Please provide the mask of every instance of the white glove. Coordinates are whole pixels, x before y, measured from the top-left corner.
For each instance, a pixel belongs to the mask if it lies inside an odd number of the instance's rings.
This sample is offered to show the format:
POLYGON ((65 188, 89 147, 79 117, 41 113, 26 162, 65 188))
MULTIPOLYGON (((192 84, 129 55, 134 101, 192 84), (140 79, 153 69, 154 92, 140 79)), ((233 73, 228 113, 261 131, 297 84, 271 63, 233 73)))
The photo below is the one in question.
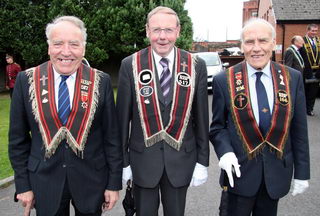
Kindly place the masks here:
POLYGON ((309 184, 308 180, 302 180, 294 179, 293 182, 293 190, 292 195, 294 196, 298 194, 301 194, 306 191, 306 190, 309 186, 309 184))
POLYGON ((237 177, 239 178, 241 175, 240 168, 239 170, 240 165, 238 164, 238 160, 234 153, 233 152, 229 152, 227 153, 226 153, 220 158, 219 165, 220 168, 226 171, 228 177, 229 183, 231 187, 234 187, 234 182, 232 172, 235 172, 237 177))
POLYGON ((122 180, 122 184, 125 185, 126 185, 128 180, 131 180, 132 182, 132 171, 130 165, 125 168, 123 168, 122 180))
POLYGON ((195 187, 205 183, 207 181, 208 177, 208 168, 198 163, 196 163, 196 164, 191 181, 189 186, 191 187, 195 186, 195 187))

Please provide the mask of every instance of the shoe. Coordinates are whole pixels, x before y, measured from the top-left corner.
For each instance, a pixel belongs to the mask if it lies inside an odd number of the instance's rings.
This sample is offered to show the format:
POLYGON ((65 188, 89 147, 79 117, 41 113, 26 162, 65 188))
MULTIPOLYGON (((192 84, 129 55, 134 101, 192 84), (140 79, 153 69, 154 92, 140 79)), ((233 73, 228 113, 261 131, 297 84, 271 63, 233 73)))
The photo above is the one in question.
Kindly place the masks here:
POLYGON ((309 111, 308 110, 307 115, 312 116, 314 116, 315 115, 313 111, 309 111))

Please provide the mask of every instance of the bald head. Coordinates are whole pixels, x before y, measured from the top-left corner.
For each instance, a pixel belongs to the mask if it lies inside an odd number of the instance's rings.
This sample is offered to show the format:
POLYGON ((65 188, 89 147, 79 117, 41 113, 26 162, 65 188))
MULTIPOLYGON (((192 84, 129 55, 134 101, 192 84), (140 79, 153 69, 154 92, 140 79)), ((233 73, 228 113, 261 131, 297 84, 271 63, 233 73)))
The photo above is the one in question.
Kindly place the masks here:
POLYGON ((304 41, 302 37, 298 35, 297 35, 293 36, 293 37, 291 41, 291 43, 297 47, 298 49, 302 47, 304 43, 304 41))

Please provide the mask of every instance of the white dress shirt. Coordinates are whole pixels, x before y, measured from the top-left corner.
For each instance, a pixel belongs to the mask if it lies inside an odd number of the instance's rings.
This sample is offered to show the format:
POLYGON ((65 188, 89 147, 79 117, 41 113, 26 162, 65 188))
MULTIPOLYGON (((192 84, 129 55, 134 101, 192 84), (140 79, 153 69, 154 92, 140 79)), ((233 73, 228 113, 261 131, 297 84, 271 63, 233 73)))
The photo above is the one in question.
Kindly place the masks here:
POLYGON ((164 58, 168 59, 169 67, 169 69, 172 75, 173 70, 174 58, 174 49, 176 48, 173 48, 169 54, 169 55, 165 57, 162 57, 159 55, 153 50, 152 50, 155 61, 155 65, 158 72, 159 80, 160 80, 161 75, 163 71, 163 67, 161 66, 160 61, 163 58, 164 58))
MULTIPOLYGON (((72 105, 74 94, 75 83, 76 77, 77 72, 76 72, 71 75, 70 75, 66 81, 69 93, 70 105, 70 109, 72 109, 72 105)), ((61 77, 59 73, 53 67, 54 75, 54 79, 55 97, 56 107, 58 111, 58 98, 59 86, 61 81, 61 77)))
POLYGON ((256 76, 255 72, 259 72, 259 71, 263 72, 263 75, 261 76, 261 80, 266 90, 270 111, 271 116, 272 114, 274 102, 274 94, 272 76, 271 72, 270 61, 269 62, 262 70, 257 70, 252 67, 247 63, 248 76, 249 82, 249 88, 251 103, 253 111, 257 124, 259 124, 259 114, 257 96, 255 84, 256 82, 256 76))

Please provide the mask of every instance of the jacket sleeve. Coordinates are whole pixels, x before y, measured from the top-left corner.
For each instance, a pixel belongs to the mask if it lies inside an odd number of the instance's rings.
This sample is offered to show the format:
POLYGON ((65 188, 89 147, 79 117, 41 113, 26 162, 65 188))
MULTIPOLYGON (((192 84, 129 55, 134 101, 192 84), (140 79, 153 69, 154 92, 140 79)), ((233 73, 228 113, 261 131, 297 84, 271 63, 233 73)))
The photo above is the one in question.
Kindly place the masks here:
POLYGON ((208 102, 207 78, 207 72, 205 63, 202 59, 198 58, 196 69, 198 76, 194 98, 192 110, 192 118, 194 123, 193 127, 195 131, 197 150, 197 162, 205 166, 209 166, 209 144, 208 133, 209 129, 208 102))
POLYGON ((109 177, 108 182, 106 189, 113 190, 122 190, 122 167, 123 159, 122 155, 119 131, 118 123, 116 114, 113 91, 109 75, 107 75, 105 80, 106 86, 105 95, 106 93, 104 108, 104 113, 103 117, 104 119, 103 123, 104 127, 104 142, 106 158, 108 166, 109 171, 108 176, 109 177))
POLYGON ((130 165, 129 158, 128 145, 129 133, 130 123, 132 118, 132 114, 133 98, 134 90, 131 84, 129 73, 132 72, 131 57, 128 57, 122 61, 119 73, 118 89, 117 96, 116 106, 118 118, 120 123, 120 133, 121 138, 120 138, 123 150, 124 161, 123 162, 123 167, 130 165))
POLYGON ((16 190, 17 194, 25 192, 31 190, 31 186, 29 180, 29 176, 27 167, 28 165, 28 160, 31 149, 31 143, 30 128, 29 123, 27 117, 26 107, 25 106, 28 94, 28 88, 27 90, 28 83, 28 79, 24 72, 19 73, 17 78, 14 92, 12 98, 10 112, 9 139, 9 158, 14 171, 15 181, 16 190))
POLYGON ((306 180, 310 178, 310 161, 309 150, 308 133, 306 113, 305 98, 304 87, 301 74, 296 71, 297 77, 297 87, 294 93, 296 98, 293 105, 292 103, 294 113, 291 121, 290 132, 290 136, 292 145, 292 149, 294 158, 294 179, 306 180))
POLYGON ((213 92, 212 109, 212 118, 209 135, 210 140, 213 145, 218 158, 219 160, 226 152, 233 152, 233 147, 232 149, 230 135, 228 129, 228 119, 227 98, 227 94, 224 94, 221 81, 223 79, 218 79, 217 80, 217 76, 221 77, 219 73, 213 80, 212 85, 213 92))

